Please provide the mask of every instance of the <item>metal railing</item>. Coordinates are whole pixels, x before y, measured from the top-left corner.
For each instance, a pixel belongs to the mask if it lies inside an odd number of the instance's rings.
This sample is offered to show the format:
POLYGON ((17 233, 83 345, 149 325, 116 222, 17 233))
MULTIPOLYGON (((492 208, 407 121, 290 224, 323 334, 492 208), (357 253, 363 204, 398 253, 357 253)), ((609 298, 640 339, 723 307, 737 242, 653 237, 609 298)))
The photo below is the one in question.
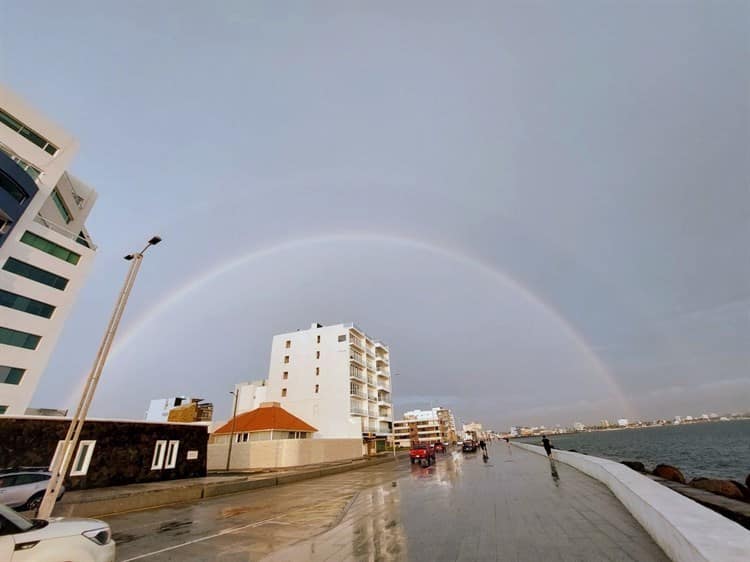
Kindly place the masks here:
POLYGON ((368 411, 365 409, 360 407, 354 406, 350 406, 350 413, 352 414, 361 415, 365 416, 368 415, 368 411))
POLYGON ((366 393, 361 390, 354 388, 350 388, 350 395, 355 396, 356 396, 363 399, 367 398, 367 393, 366 393))
POLYGON ((98 248, 83 231, 79 234, 69 230, 62 226, 48 219, 40 213, 34 218, 34 222, 35 222, 67 238, 75 241, 79 244, 94 250, 98 248))
POLYGON ((364 374, 353 371, 350 370, 350 378, 351 378, 364 382, 366 382, 366 378, 364 374))

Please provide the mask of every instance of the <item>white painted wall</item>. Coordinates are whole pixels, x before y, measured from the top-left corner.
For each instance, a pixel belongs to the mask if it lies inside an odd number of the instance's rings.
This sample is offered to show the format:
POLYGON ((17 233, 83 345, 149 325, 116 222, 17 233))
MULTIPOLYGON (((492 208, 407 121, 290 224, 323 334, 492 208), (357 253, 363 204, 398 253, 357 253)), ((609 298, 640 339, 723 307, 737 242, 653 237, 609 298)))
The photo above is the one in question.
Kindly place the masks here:
MULTIPOLYGON (((680 562, 747 562, 750 558, 750 533, 740 525, 724 517, 617 462, 572 452, 553 450, 552 457, 606 484, 615 495, 671 559, 680 562)), ((546 455, 542 447, 514 442, 513 445, 541 455, 546 455)))
MULTIPOLYGON (((362 457, 362 442, 360 437, 353 439, 285 439, 239 443, 233 443, 230 469, 237 470, 290 467, 353 459, 362 457)), ((207 460, 209 470, 225 469, 228 453, 228 443, 210 443, 208 447, 207 460)))
MULTIPOLYGON (((261 403, 268 401, 267 396, 267 388, 265 379, 260 381, 244 382, 235 385, 235 391, 237 394, 237 414, 247 412, 255 409, 259 407, 261 403)), ((230 408, 235 408, 233 403, 230 408)))

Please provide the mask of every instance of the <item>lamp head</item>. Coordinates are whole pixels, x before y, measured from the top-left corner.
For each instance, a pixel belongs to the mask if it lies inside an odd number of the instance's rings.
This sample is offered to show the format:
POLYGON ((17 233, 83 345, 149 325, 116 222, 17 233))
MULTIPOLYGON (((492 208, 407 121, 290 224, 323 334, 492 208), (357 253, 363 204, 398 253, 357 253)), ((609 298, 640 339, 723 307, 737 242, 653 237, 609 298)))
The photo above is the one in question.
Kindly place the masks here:
POLYGON ((134 259, 134 255, 133 254, 129 254, 124 257, 125 260, 130 261, 134 259))
POLYGON ((162 241, 162 239, 160 236, 156 235, 157 236, 153 236, 149 241, 149 245, 156 245, 162 241))

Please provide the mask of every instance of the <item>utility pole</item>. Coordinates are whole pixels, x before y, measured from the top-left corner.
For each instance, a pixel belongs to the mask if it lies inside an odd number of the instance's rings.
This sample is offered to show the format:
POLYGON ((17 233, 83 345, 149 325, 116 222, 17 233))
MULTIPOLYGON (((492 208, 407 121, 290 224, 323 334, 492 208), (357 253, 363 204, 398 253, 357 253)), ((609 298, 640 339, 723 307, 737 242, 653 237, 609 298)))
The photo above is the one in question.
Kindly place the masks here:
POLYGON ((230 464, 232 448, 234 438, 236 423, 236 417, 238 397, 238 390, 236 386, 233 392, 229 391, 234 397, 234 401, 232 421, 232 426, 230 435, 228 451, 226 467, 226 471, 230 471, 230 464))
POLYGON ((91 370, 87 378, 79 403, 73 416, 65 438, 50 470, 51 476, 45 494, 37 512, 37 519, 48 519, 53 511, 59 492, 62 487, 79 440, 80 434, 104 366, 118 327, 143 259, 144 254, 149 247, 160 243, 162 239, 158 236, 153 236, 142 251, 124 256, 131 264, 91 370))

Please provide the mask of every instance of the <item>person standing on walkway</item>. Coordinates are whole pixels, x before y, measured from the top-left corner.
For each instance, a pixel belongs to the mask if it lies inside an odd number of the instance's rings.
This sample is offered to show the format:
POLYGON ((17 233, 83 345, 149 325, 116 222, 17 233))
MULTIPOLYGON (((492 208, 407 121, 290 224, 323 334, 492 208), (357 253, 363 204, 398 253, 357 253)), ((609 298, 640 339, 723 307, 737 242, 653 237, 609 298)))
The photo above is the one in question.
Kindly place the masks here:
POLYGON ((552 446, 549 440, 546 436, 547 435, 542 435, 542 443, 548 457, 552 456, 551 455, 552 450, 552 446))
POLYGON ((480 449, 486 453, 487 449, 485 441, 482 439, 481 441, 480 439, 479 445, 480 449))

